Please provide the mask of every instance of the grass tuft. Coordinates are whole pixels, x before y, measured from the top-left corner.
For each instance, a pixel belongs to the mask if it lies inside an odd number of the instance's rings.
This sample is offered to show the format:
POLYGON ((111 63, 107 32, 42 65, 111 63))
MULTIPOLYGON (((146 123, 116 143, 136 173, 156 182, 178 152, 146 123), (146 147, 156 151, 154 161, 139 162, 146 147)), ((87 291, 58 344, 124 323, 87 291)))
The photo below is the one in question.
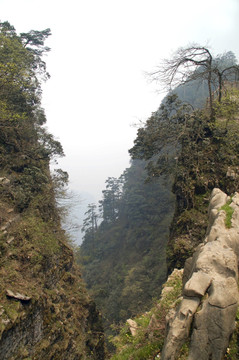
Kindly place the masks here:
POLYGON ((234 212, 234 209, 229 205, 232 203, 232 199, 231 198, 228 202, 219 209, 222 210, 226 213, 225 224, 226 228, 231 228, 232 224, 232 216, 234 212))

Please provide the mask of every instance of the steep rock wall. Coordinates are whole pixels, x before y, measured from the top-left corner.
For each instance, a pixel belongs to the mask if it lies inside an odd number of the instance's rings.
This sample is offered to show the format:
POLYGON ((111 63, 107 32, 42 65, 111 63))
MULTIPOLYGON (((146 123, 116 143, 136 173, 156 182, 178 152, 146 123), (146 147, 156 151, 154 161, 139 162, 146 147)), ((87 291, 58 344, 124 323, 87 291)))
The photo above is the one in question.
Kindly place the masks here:
POLYGON ((184 285, 183 290, 182 299, 178 309, 167 315, 167 333, 161 358, 163 360, 176 360, 183 344, 190 338, 189 354, 188 360, 219 360, 223 358, 227 348, 230 338, 235 326, 235 318, 239 300, 238 291, 238 268, 239 246, 239 195, 237 192, 231 199, 224 193, 218 189, 214 189, 211 195, 209 210, 209 224, 206 237, 204 243, 198 246, 192 258, 188 259, 185 264, 183 280, 184 285), (226 225, 227 210, 233 212, 230 225, 226 225))
POLYGON ((8 203, 0 199, 0 318, 0 360, 48 360, 52 359, 57 360, 104 360, 104 338, 100 315, 87 293, 78 268, 74 263, 72 251, 66 242, 64 234, 57 223, 43 221, 39 212, 32 209, 21 214, 17 213, 8 203))

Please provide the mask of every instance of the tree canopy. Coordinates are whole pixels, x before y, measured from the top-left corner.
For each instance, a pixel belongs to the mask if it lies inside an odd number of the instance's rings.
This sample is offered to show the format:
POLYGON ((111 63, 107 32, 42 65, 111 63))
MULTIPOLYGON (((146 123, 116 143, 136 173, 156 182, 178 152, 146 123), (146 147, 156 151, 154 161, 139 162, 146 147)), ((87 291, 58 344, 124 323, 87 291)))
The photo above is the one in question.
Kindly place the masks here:
POLYGON ((41 105, 41 83, 49 78, 43 56, 50 49, 44 44, 50 33, 50 29, 39 31, 32 30, 28 33, 17 34, 14 27, 8 22, 1 22, 0 25, 0 164, 2 171, 8 170, 12 170, 12 177, 15 178, 16 186, 12 196, 20 208, 24 208, 29 202, 34 193, 38 191, 47 181, 47 175, 49 162, 52 157, 64 155, 61 144, 42 126, 46 121, 45 113, 41 105), (19 173, 24 174, 19 181, 18 177, 19 173))
POLYGON ((162 179, 157 178, 153 183, 146 183, 145 161, 139 160, 133 160, 129 168, 118 178, 111 177, 106 180, 106 189, 102 191, 102 199, 99 203, 99 213, 95 204, 89 204, 84 223, 84 240, 79 250, 80 261, 83 265, 83 274, 88 286, 104 316, 106 328, 113 322, 118 322, 141 311, 145 311, 147 307, 152 301, 152 297, 159 293, 160 289, 157 284, 161 284, 166 275, 165 253, 164 249, 168 234, 168 228, 172 214, 174 204, 173 197, 170 191, 171 182, 164 183, 162 179), (101 223, 96 226, 95 221, 101 215, 101 223))

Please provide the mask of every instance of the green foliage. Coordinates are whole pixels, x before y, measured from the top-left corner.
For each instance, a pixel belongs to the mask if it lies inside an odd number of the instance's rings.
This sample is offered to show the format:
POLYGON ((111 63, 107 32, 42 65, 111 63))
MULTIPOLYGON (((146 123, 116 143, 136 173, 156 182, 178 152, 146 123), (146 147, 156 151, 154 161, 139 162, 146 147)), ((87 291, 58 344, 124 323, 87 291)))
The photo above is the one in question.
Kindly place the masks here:
POLYGON ((232 216, 234 212, 234 210, 230 205, 232 201, 231 198, 228 202, 219 209, 222 210, 226 213, 225 224, 225 225, 227 228, 231 228, 232 224, 231 219, 232 221, 232 216))
MULTIPOLYGON (((163 178, 157 179, 151 183, 146 183, 147 174, 144 168, 146 164, 144 161, 135 160, 119 180, 113 179, 109 184, 107 180, 108 191, 113 191, 112 186, 117 186, 114 190, 117 217, 110 220, 108 216, 106 222, 104 216, 102 222, 92 236, 92 232, 85 232, 84 241, 79 250, 80 260, 83 265, 83 275, 89 289, 103 315, 107 331, 113 322, 117 323, 146 310, 152 302, 152 298, 158 296, 160 292, 160 286, 166 278, 165 247, 168 237, 168 230, 174 207, 174 200, 170 191, 171 183, 166 184, 163 178)), ((92 229, 92 213, 89 213, 85 220, 89 222, 89 229, 92 229)), ((102 203, 112 204, 104 191, 102 203)))
POLYGON ((41 257, 47 256, 48 257, 52 256, 57 253, 60 249, 59 242, 56 235, 54 231, 54 225, 49 222, 46 222, 40 219, 39 220, 39 216, 34 216, 30 215, 25 217, 19 229, 19 235, 22 239, 26 239, 28 241, 40 250, 41 257))
POLYGON ((102 215, 101 216, 103 219, 104 224, 114 223, 117 219, 119 215, 120 207, 120 202, 122 194, 122 176, 118 179, 117 179, 113 177, 109 177, 106 181, 106 189, 102 191, 103 197, 103 199, 99 202, 100 206, 100 211, 102 215))
POLYGON ((0 157, 1 177, 10 173, 10 186, 4 189, 4 193, 7 198, 11 200, 16 209, 22 211, 27 208, 36 195, 44 191, 45 188, 50 186, 51 181, 49 175, 49 163, 50 159, 56 156, 64 156, 61 144, 52 137, 42 126, 46 120, 44 111, 41 107, 41 82, 50 76, 46 73, 46 65, 41 56, 50 49, 43 44, 50 34, 50 30, 34 31, 18 35, 13 27, 7 22, 0 23, 0 157))
POLYGON ((122 360, 129 359, 148 360, 160 358, 160 354, 163 347, 163 343, 165 332, 165 316, 169 310, 176 307, 180 301, 180 297, 182 288, 182 273, 176 272, 170 276, 164 286, 165 290, 160 300, 156 302, 156 305, 151 308, 151 310, 138 317, 134 318, 134 320, 137 324, 137 329, 135 337, 132 335, 129 328, 129 324, 124 325, 117 336, 113 337, 111 340, 116 347, 116 354, 111 357, 111 360, 122 360))
POLYGON ((191 123, 190 114, 192 111, 192 107, 186 104, 184 104, 179 100, 175 94, 174 94, 167 97, 164 103, 162 103, 158 111, 155 112, 147 121, 144 127, 139 129, 134 143, 134 147, 128 151, 134 159, 140 159, 151 160, 148 164, 148 172, 151 179, 162 174, 172 175, 177 164, 177 160, 180 153, 181 145, 181 139, 187 135, 188 127, 184 125, 191 123))
POLYGON ((229 84, 227 89, 225 90, 224 95, 221 101, 222 102, 216 101, 214 105, 216 118, 220 118, 225 119, 227 120, 226 124, 224 123, 226 129, 229 122, 235 120, 235 116, 238 112, 239 108, 239 90, 235 88, 231 87, 230 89, 230 84, 229 84))
POLYGON ((192 251, 202 240, 206 230, 207 222, 206 208, 208 204, 204 200, 215 186, 228 193, 235 192, 238 187, 237 165, 239 160, 238 155, 239 151, 238 96, 238 91, 229 86, 221 100, 214 103, 216 118, 211 119, 206 109, 193 111, 186 107, 174 96, 170 96, 161 107, 147 122, 144 128, 139 129, 134 147, 130 151, 133 156, 150 160, 148 168, 149 179, 153 179, 160 174, 173 173, 175 177, 173 190, 176 195, 177 205, 175 216, 172 224, 170 240, 167 249, 167 261, 170 272, 175 266, 182 267, 186 258, 191 255, 192 251), (227 175, 229 168, 236 176, 227 175))
POLYGON ((94 238, 95 232, 96 232, 98 227, 97 222, 99 216, 98 215, 96 212, 96 205, 93 203, 88 205, 88 209, 85 213, 86 216, 84 220, 83 225, 81 230, 84 232, 85 232, 85 237, 90 237, 94 238))
MULTIPOLYGON (((205 234, 207 223, 207 202, 202 199, 208 199, 210 193, 214 187, 218 187, 227 193, 234 193, 238 187, 238 180, 237 176, 232 177, 228 175, 228 170, 231 169, 236 172, 238 162, 239 136, 239 127, 236 119, 238 112, 237 107, 230 104, 228 110, 226 110, 227 105, 223 97, 220 106, 221 112, 221 116, 216 118, 213 124, 208 125, 207 118, 203 112, 198 119, 197 123, 200 127, 195 126, 189 129, 189 138, 183 139, 181 152, 177 166, 174 188, 177 198, 177 212, 175 216, 171 233, 171 239, 168 246, 168 265, 171 270, 176 263, 175 257, 184 261, 179 261, 178 266, 182 267, 186 256, 188 255, 181 253, 174 254, 174 249, 178 238, 185 237, 187 240, 189 250, 188 257, 194 248, 201 242, 205 234)), ((237 103, 236 97, 231 100, 237 103)))

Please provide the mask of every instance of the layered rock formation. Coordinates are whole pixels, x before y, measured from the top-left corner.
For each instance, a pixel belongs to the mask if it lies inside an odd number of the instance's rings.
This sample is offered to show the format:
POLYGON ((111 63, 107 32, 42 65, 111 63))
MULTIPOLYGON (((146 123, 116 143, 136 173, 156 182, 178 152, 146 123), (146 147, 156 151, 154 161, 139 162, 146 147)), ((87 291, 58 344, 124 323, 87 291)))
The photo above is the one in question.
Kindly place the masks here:
POLYGON ((214 189, 211 196, 209 208, 209 224, 206 237, 204 243, 198 246, 192 258, 188 259, 185 264, 183 279, 183 292, 181 302, 177 309, 168 314, 167 319, 167 333, 161 357, 162 360, 176 360, 183 344, 190 338, 189 353, 188 360, 219 360, 223 358, 227 349, 230 337, 235 327, 235 318, 239 299, 237 282, 238 278, 239 236, 239 194, 237 193, 230 199, 227 195, 218 189, 214 189))

